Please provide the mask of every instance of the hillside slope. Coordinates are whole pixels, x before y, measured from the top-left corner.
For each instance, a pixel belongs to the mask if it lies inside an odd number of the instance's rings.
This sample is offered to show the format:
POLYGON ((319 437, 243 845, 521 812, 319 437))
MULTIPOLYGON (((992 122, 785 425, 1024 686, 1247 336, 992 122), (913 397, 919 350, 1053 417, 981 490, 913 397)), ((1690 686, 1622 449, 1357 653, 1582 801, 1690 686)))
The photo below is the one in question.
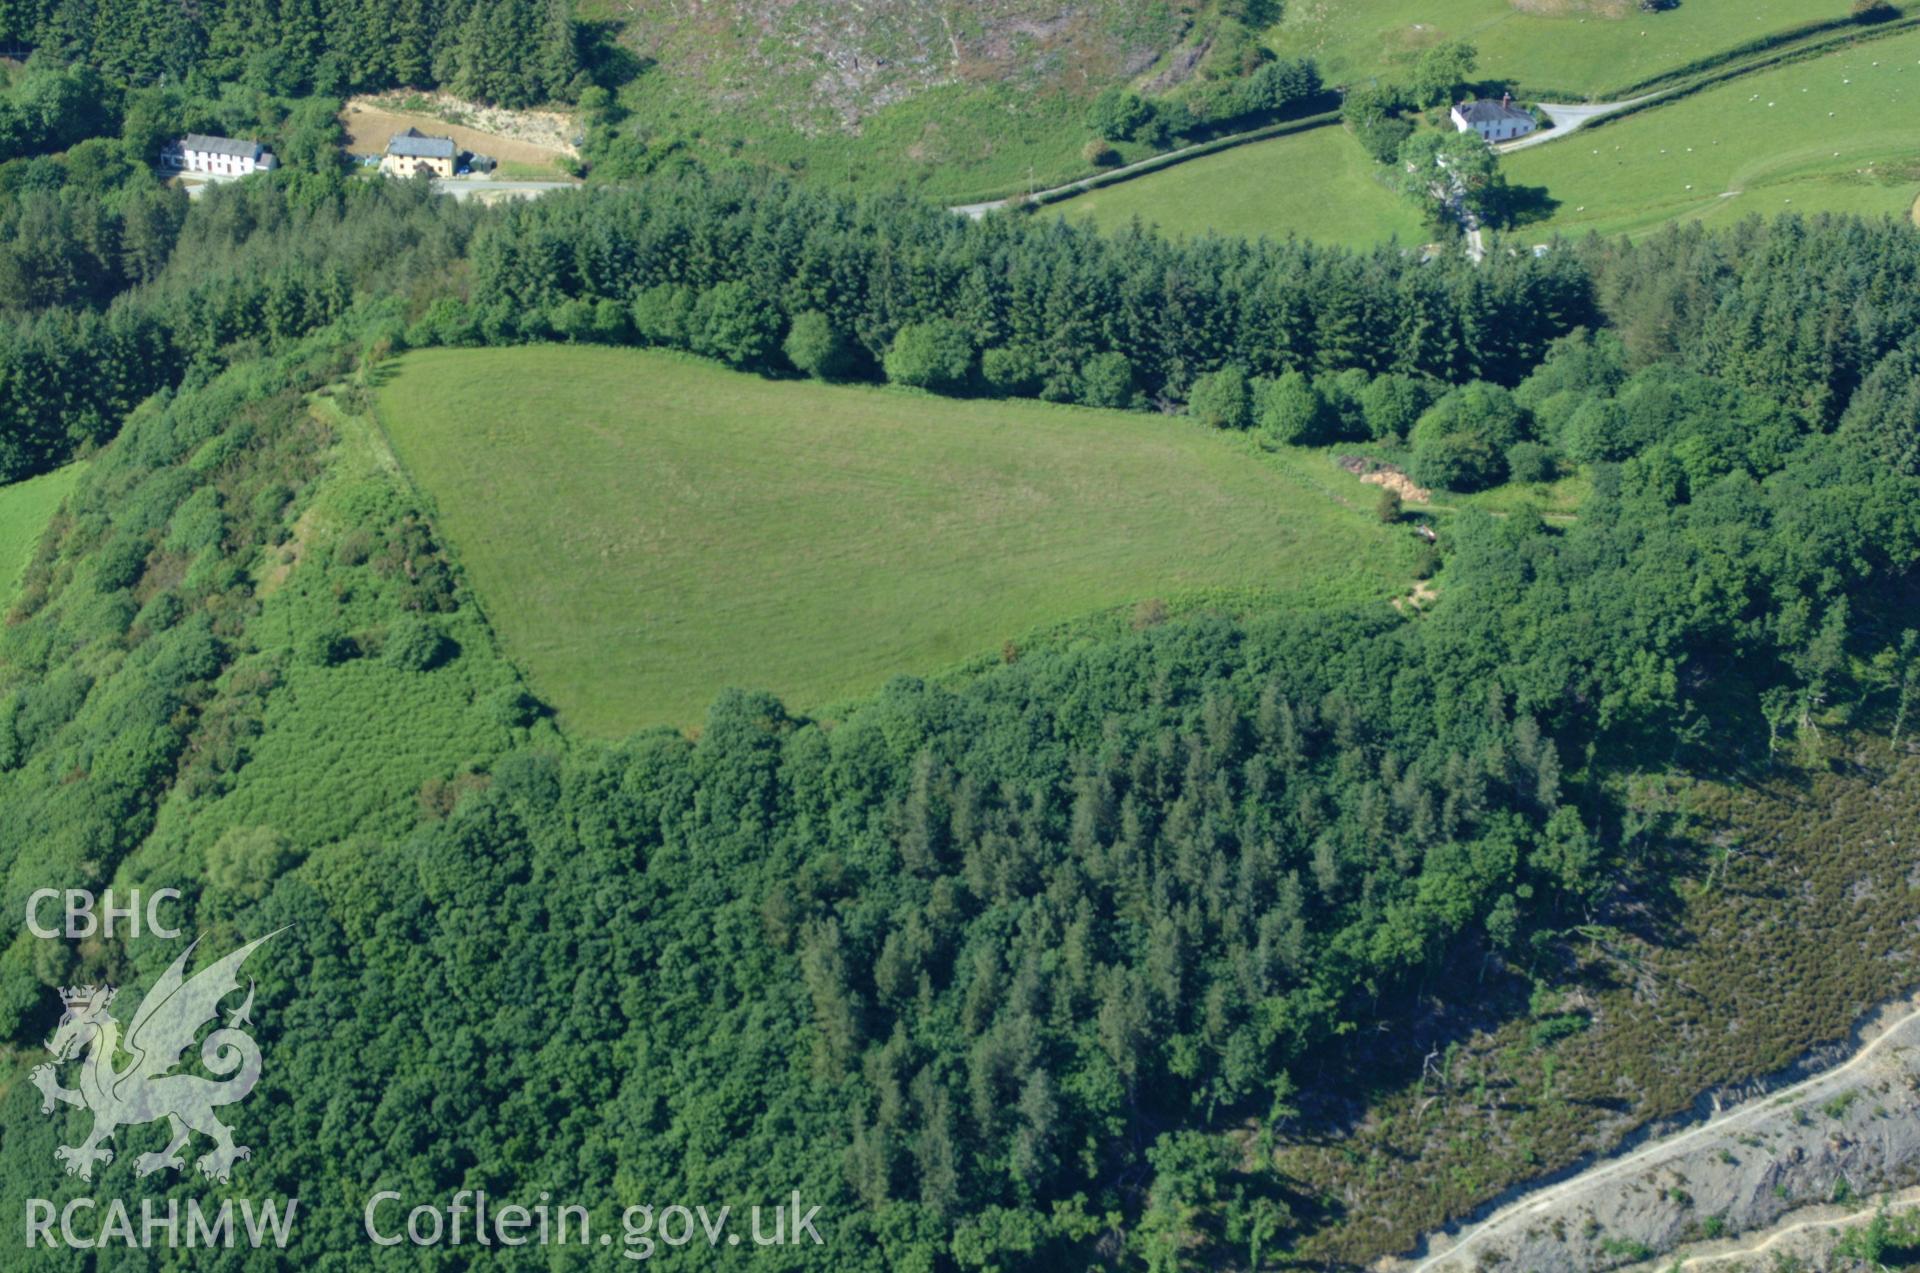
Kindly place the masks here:
MULTIPOLYGON (((635 76, 620 89, 621 130, 658 150, 682 147, 707 163, 743 159, 828 185, 885 188, 903 183, 950 204, 1000 195, 1085 175, 1086 107, 1099 90, 1179 64, 1174 79, 1190 73, 1221 19, 1210 5, 1133 5, 1120 0, 992 0, 984 4, 887 0, 855 7, 823 1, 722 0, 656 6, 637 0, 591 0, 581 16, 603 23, 630 57, 635 76)), ((1122 148, 1135 157, 1149 153, 1144 143, 1122 148)))
POLYGON ((933 0, 882 0, 855 6, 824 0, 709 0, 663 5, 631 0, 612 0, 606 8, 626 26, 626 40, 668 76, 709 86, 713 104, 750 113, 776 102, 795 112, 788 120, 807 130, 855 129, 873 112, 940 85, 1000 83, 1026 90, 1084 92, 1144 71, 1178 39, 1188 20, 1175 5, 1133 5, 1120 0, 933 0))

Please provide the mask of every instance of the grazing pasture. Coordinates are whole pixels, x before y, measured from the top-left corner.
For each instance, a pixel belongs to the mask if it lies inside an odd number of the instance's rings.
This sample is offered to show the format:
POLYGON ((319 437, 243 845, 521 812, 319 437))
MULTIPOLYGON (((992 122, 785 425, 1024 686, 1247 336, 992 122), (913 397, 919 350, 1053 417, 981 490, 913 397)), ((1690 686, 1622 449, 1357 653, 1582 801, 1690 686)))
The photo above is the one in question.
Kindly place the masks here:
POLYGON ((1253 591, 1321 602, 1387 600, 1411 577, 1412 536, 1378 525, 1369 500, 1343 501, 1305 468, 1331 465, 1317 455, 1261 456, 1242 438, 1208 432, 1182 419, 1004 401, 943 399, 884 389, 770 381, 664 352, 568 346, 408 353, 380 394, 380 410, 398 458, 438 509, 438 521, 506 648, 574 732, 615 737, 649 724, 695 725, 721 688, 772 689, 798 709, 830 705, 904 673, 935 673, 1042 628, 1122 606, 1253 591))
POLYGON ((1510 183, 1544 188, 1557 204, 1549 219, 1523 228, 1528 239, 1566 234, 1642 232, 1674 220, 1727 224, 1747 215, 1824 211, 1905 216, 1920 192, 1920 135, 1912 122, 1920 116, 1920 31, 1870 42, 1741 78, 1505 158, 1501 163, 1510 183))
POLYGON ((85 468, 84 463, 75 463, 56 471, 0 487, 0 608, 10 603, 15 587, 52 515, 85 468))
POLYGON ((1508 81, 1525 91, 1579 97, 1602 95, 1714 55, 1803 25, 1844 16, 1845 6, 1828 0, 1690 0, 1664 12, 1644 14, 1633 0, 1310 0, 1286 6, 1281 20, 1268 34, 1268 43, 1285 56, 1315 56, 1328 83, 1358 83, 1376 76, 1394 78, 1425 48, 1448 40, 1465 39, 1479 50, 1479 73, 1488 79, 1508 81))
POLYGON ((1068 219, 1090 217, 1103 228, 1123 227, 1135 216, 1172 234, 1216 233, 1281 238, 1294 233, 1320 242, 1365 246, 1394 237, 1413 245, 1433 237, 1413 204, 1385 185, 1385 169, 1374 163, 1343 127, 1333 126, 1241 146, 1080 195, 1053 206, 1068 219))

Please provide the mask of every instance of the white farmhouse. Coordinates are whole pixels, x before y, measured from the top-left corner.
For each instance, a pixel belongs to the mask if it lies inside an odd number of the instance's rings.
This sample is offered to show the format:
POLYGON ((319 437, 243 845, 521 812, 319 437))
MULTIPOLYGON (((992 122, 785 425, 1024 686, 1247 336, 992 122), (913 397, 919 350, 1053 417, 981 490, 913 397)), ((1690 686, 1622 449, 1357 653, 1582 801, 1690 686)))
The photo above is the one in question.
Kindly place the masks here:
POLYGON ((1511 140, 1533 132, 1538 126, 1532 115, 1511 105, 1510 94, 1503 94, 1501 101, 1481 100, 1468 100, 1452 107, 1449 117, 1459 132, 1473 131, 1490 143, 1511 140))
POLYGON ((169 169, 181 172, 236 176, 274 169, 279 161, 256 141, 197 134, 189 134, 162 150, 162 164, 169 169))

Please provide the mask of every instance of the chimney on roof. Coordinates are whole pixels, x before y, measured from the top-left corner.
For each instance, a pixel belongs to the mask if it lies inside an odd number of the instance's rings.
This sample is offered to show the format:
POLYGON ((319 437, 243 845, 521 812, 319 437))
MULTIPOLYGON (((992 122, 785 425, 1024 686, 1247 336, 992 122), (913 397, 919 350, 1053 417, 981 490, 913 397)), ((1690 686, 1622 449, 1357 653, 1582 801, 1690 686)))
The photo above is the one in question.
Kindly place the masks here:
POLYGON ((1510 107, 1510 92, 1503 92, 1502 105, 1504 109, 1510 107))

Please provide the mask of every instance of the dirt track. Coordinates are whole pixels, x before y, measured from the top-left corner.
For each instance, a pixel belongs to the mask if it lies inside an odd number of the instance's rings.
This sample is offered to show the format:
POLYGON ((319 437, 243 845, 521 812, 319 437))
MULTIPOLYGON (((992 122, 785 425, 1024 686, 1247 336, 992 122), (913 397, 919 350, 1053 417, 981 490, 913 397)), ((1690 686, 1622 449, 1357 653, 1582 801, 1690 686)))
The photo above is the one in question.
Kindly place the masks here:
MULTIPOLYGON (((1562 1182, 1528 1192, 1456 1235, 1430 1234, 1423 1258, 1379 1265, 1412 1273, 1475 1269, 1488 1259, 1540 1273, 1612 1267, 1624 1262, 1613 1252, 1637 1245, 1666 1256, 1646 1268, 1662 1268, 1704 1217, 1719 1216, 1729 1229, 1747 1236, 1715 1245, 1758 1250, 1793 1209, 1830 1198, 1842 1179, 1856 1198, 1891 1183, 1909 1183, 1920 1162, 1920 998, 1890 1005, 1859 1030, 1855 1050, 1837 1065, 1590 1168, 1562 1182)), ((1705 1249, 1693 1267, 1712 1267, 1705 1249)))
MULTIPOLYGON (((1794 1216, 1774 1228, 1725 1242, 1712 1244, 1710 1248, 1685 1257, 1677 1266, 1678 1270, 1711 1269, 1731 1270, 1742 1267, 1731 1262, 1776 1253, 1805 1259, 1824 1252, 1831 1229, 1869 1224, 1883 1208, 1896 1212, 1920 1200, 1920 1188, 1908 1188, 1863 1208, 1825 1206, 1810 1209, 1806 1214, 1794 1216)), ((1674 1264, 1647 1266, 1673 1270, 1674 1264)))

